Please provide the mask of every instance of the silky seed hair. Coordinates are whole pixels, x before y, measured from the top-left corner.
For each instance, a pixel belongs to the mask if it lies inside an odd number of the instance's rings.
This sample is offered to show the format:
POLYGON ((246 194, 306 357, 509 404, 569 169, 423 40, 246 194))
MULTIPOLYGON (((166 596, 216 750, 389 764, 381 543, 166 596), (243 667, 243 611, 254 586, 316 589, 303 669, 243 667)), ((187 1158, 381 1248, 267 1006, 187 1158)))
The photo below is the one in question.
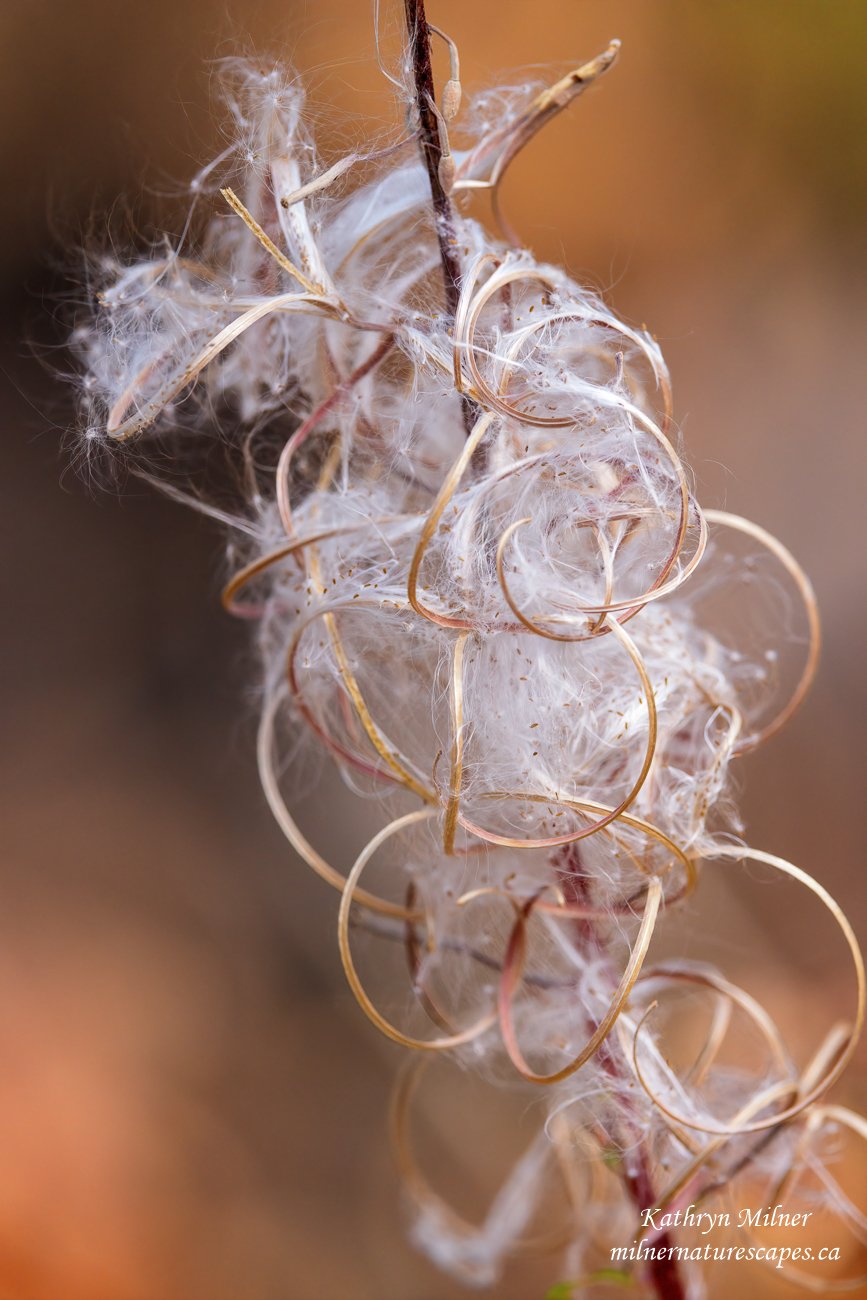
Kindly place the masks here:
MULTIPOLYGON (((318 155, 301 78, 281 67, 234 60, 223 68, 230 142, 191 182, 196 216, 182 239, 127 258, 99 255, 89 270, 92 299, 71 340, 82 364, 83 432, 89 454, 103 453, 227 525, 230 572, 223 605, 252 624, 262 666, 258 760, 265 796, 294 852, 341 895, 337 938, 348 982, 364 1014, 415 1059, 396 1090, 391 1134, 414 1214, 412 1239, 442 1268, 471 1285, 491 1286, 516 1252, 561 1250, 575 1293, 598 1282, 611 1245, 640 1236, 639 1209, 719 1202, 746 1173, 764 1180, 769 1203, 793 1189, 800 1167, 820 1168, 832 1207, 851 1226, 861 1221, 821 1156, 830 1130, 867 1138, 864 1120, 824 1098, 851 1058, 865 1014, 864 962, 845 914, 813 875, 744 843, 729 776, 734 760, 775 733, 802 701, 817 668, 820 629, 812 586, 790 551, 755 523, 699 505, 674 419, 668 370, 654 337, 621 321, 601 298, 523 248, 500 204, 500 185, 514 156, 616 62, 619 42, 562 78, 466 96, 456 42, 407 0, 408 41, 402 66, 385 70, 402 102, 393 133, 334 160, 318 155), (736 874, 751 862, 791 881, 831 913, 854 964, 853 1006, 806 1063, 796 1063, 760 999, 702 962, 653 959, 651 941, 664 912, 690 898, 702 869, 736 874), (538 1133, 478 1224, 463 1219, 428 1182, 413 1151, 412 1103, 434 1056, 540 1099, 538 1133), (353 795, 378 801, 384 825, 351 865, 326 861, 293 812, 293 774, 313 749, 329 756, 353 795), (704 1025, 691 1064, 669 1064, 668 1031, 687 1015, 704 1025), (392 973, 387 1011, 369 994, 365 977, 379 962, 392 973), (437 99, 430 77, 430 33, 448 60, 449 77, 437 99), (758 1046, 755 1071, 732 1065, 726 1051, 744 1035, 758 1046), (468 215, 475 189, 491 196, 494 231, 468 215), (554 1186, 561 1212, 540 1228, 540 1209, 554 1186)), ((662 1300, 704 1294, 700 1271, 628 1264, 662 1300)))

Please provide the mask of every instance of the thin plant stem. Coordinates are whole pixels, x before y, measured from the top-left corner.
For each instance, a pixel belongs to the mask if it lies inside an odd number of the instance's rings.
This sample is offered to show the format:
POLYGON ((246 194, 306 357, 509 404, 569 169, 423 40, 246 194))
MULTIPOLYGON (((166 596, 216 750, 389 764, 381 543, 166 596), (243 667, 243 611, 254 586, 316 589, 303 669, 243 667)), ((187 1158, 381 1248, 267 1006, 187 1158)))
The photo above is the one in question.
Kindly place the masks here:
MULTIPOLYGON (((624 1187, 639 1212, 657 1205, 649 1155, 639 1119, 631 1103, 621 1090, 621 1120, 628 1144, 634 1152, 635 1165, 632 1170, 623 1169, 624 1187)), ((661 1234, 656 1244, 661 1249, 648 1263, 648 1280, 658 1300, 686 1300, 686 1294, 676 1260, 670 1256, 669 1249, 673 1244, 671 1234, 667 1231, 661 1234)), ((564 847, 556 863, 559 883, 567 899, 587 903, 592 902, 589 879, 581 872, 580 845, 573 844, 564 847)), ((586 917, 574 922, 582 942, 592 949, 601 962, 612 985, 616 986, 617 978, 592 918, 586 917)), ((625 1082, 620 1064, 607 1042, 602 1042, 598 1052, 598 1063, 617 1085, 625 1082)))
MULTIPOLYGON (((404 0, 406 22, 419 128, 420 151, 429 177, 436 234, 442 267, 445 295, 445 309, 448 320, 454 322, 460 294, 461 268, 458 253, 453 206, 441 178, 440 165, 444 153, 438 116, 434 109, 435 95, 431 55, 430 29, 426 20, 424 0, 404 0)), ((461 411, 465 432, 469 436, 479 417, 473 401, 465 394, 460 394, 461 411)), ((484 452, 476 451, 473 463, 478 466, 484 459, 484 452)))
POLYGON ((420 151, 427 170, 430 183, 436 230, 444 278, 446 312, 453 321, 459 300, 461 271, 458 257, 453 208, 440 176, 440 165, 444 152, 437 115, 434 109, 435 97, 431 56, 430 30, 425 15, 424 0, 404 0, 411 63, 420 133, 420 151))

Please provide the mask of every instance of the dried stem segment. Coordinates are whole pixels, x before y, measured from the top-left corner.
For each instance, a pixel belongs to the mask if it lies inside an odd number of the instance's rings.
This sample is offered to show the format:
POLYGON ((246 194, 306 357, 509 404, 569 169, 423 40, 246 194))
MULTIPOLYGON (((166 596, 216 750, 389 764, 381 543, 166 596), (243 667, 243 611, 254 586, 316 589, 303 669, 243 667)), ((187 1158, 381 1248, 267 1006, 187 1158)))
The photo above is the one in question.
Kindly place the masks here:
MULTIPOLYGON (((440 132, 440 119, 436 106, 431 57, 430 28, 425 17, 424 0, 404 0, 411 64, 419 122, 420 148, 430 181, 436 233, 443 272, 446 314, 449 321, 454 322, 460 294, 461 270, 458 253, 452 204, 443 184, 441 166, 445 152, 440 132)), ((468 438, 477 421, 478 412, 469 396, 461 394, 461 411, 464 427, 468 438)), ((472 461, 477 470, 484 464, 484 453, 477 451, 472 461)))
MULTIPOLYGON (((608 1043, 602 1042, 598 1058, 603 1070, 612 1079, 624 1098, 622 1103, 623 1137, 624 1146, 632 1149, 633 1168, 629 1170, 623 1165, 624 1185, 638 1212, 657 1203, 649 1154, 641 1129, 641 1122, 622 1090, 625 1080, 620 1066, 608 1043)), ((686 1294, 676 1261, 664 1254, 674 1244, 670 1232, 664 1232, 657 1241, 661 1254, 652 1260, 648 1272, 648 1280, 658 1300, 685 1300, 686 1294)), ((558 878, 567 899, 590 905, 593 901, 590 880, 582 865, 580 847, 575 843, 561 851, 556 861, 559 868, 558 878)), ((578 943, 597 956, 607 970, 609 982, 613 988, 618 980, 605 953, 605 945, 592 919, 588 917, 574 921, 578 943)))
POLYGON ((431 57, 430 29, 425 16, 424 0, 404 0, 411 64, 420 131, 420 146, 430 182, 436 229, 444 278, 446 310, 450 320, 454 319, 459 297, 461 273, 457 252, 452 204, 442 184, 440 166, 444 153, 436 107, 431 57))

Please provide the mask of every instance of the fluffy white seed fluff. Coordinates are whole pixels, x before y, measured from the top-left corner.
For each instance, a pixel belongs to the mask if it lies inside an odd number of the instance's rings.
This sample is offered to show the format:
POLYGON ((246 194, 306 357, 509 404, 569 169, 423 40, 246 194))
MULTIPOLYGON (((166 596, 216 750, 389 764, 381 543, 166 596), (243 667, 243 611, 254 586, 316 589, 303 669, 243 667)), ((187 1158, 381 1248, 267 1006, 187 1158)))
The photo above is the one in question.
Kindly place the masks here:
MULTIPOLYGON (((563 271, 496 237, 465 212, 466 195, 498 180, 512 150, 550 108, 539 86, 486 95, 467 112, 462 151, 454 149, 454 248, 462 271, 457 319, 447 316, 429 183, 414 137, 330 163, 315 153, 300 81, 278 69, 233 64, 227 93, 235 142, 195 179, 196 210, 212 214, 198 242, 99 267, 94 313, 75 333, 86 371, 87 428, 149 473, 231 525, 229 606, 256 622, 263 678, 262 773, 270 802, 295 847, 319 873, 338 885, 350 864, 326 864, 294 821, 282 769, 303 741, 329 753, 354 793, 379 798, 390 819, 420 809, 419 818, 392 829, 373 855, 382 901, 355 894, 351 947, 375 952, 407 941, 416 956, 388 1011, 409 1025, 404 1036, 462 1037, 453 1049, 465 1065, 506 1081, 523 1053, 524 1075, 562 1072, 605 1021, 630 956, 648 940, 658 912, 690 892, 696 859, 713 855, 740 831, 729 789, 729 764, 787 711, 768 643, 742 646, 728 623, 706 619, 708 601, 725 587, 739 591, 744 543, 781 603, 806 588, 787 558, 726 517, 702 515, 682 460, 660 348, 563 271)), ((479 1226, 466 1225, 417 1188, 415 1239, 439 1264, 471 1283, 490 1284, 528 1225, 559 1160, 620 1162, 623 1222, 640 1186, 659 1196, 710 1139, 701 1127, 771 1116, 799 1077, 754 1003, 733 1001, 721 976, 684 963, 652 968, 641 953, 635 978, 595 1053, 543 1092, 550 1118, 479 1226), (710 1027, 703 1058, 685 1078, 668 1064, 655 1018, 640 1028, 646 1007, 685 988, 702 997, 710 1027), (722 1004, 757 1033, 766 1057, 758 1078, 716 1064, 722 1004), (686 1129, 658 1107, 659 1100, 695 1125, 686 1129)), ((572 1263, 584 1265, 592 1236, 616 1222, 612 1206, 601 1224, 590 1200, 574 1209, 572 1263)), ((761 1144, 761 1133, 718 1143, 702 1177, 720 1177, 761 1144)))

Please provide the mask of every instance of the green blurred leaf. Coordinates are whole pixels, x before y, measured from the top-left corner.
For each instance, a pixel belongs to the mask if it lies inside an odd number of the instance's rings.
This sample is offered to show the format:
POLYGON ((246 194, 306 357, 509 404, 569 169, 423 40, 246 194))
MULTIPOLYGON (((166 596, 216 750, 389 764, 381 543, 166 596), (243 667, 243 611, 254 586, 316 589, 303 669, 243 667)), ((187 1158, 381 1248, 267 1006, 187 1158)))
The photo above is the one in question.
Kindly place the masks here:
POLYGON ((545 1300, 572 1300, 577 1289, 581 1287, 604 1284, 628 1288, 635 1287, 635 1280, 633 1276, 620 1270, 603 1268, 595 1271, 579 1279, 557 1283, 546 1293, 545 1300))

